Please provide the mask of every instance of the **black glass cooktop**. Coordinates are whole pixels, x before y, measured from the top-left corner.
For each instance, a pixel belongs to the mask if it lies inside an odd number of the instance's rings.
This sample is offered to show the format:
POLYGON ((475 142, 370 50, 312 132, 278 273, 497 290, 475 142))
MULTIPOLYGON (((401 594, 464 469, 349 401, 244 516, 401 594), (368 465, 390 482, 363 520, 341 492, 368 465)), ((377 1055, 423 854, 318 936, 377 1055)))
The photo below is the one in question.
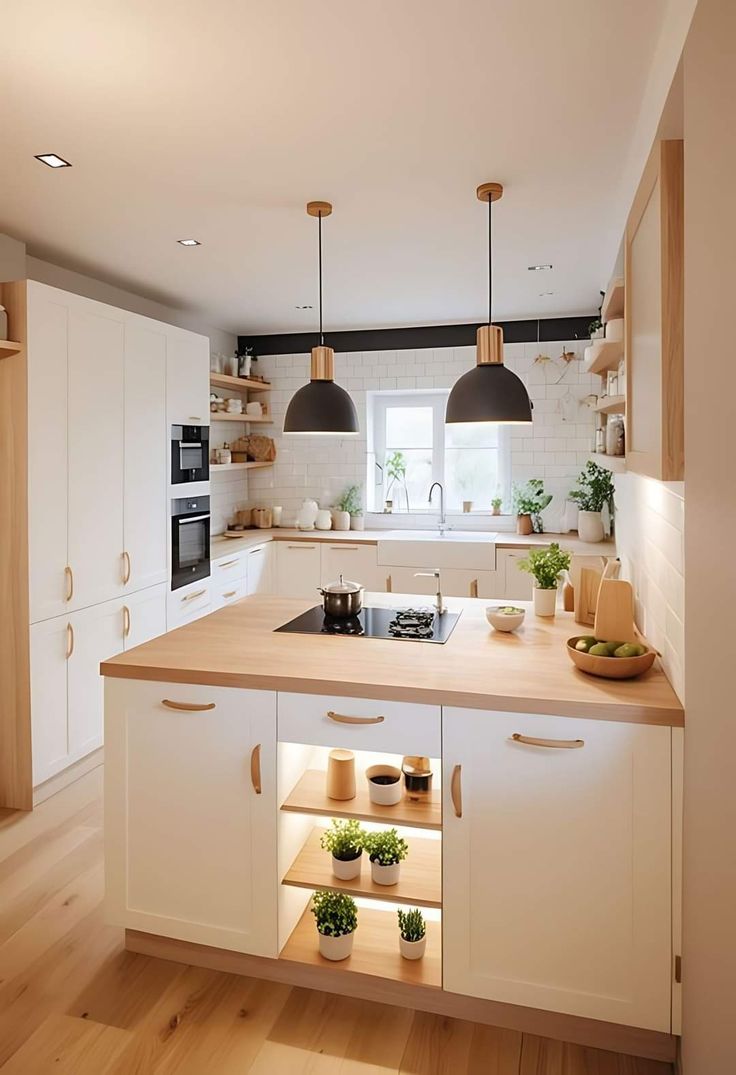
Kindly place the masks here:
POLYGON ((433 608, 397 609, 366 607, 355 617, 337 619, 326 615, 321 606, 317 606, 274 630, 279 632, 338 635, 429 642, 443 644, 448 640, 459 618, 460 613, 446 612, 439 616, 433 608))

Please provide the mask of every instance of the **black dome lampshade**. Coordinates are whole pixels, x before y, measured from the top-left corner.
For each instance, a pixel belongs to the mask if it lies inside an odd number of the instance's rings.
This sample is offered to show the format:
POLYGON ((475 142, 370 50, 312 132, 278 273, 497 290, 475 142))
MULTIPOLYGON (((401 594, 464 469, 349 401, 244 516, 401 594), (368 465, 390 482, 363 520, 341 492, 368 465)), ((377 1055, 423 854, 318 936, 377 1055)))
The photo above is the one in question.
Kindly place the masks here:
POLYGON ((486 183, 477 188, 477 197, 489 205, 488 231, 489 269, 488 324, 480 326, 477 332, 477 344, 476 367, 460 377, 453 387, 448 398, 445 421, 452 424, 465 423, 527 424, 532 422, 532 405, 522 380, 503 365, 503 333, 501 327, 491 324, 492 300, 492 260, 491 207, 493 201, 500 199, 504 190, 499 183, 486 183))
POLYGON ((359 432, 357 411, 349 394, 334 382, 334 349, 324 345, 322 306, 322 218, 331 214, 333 208, 329 202, 315 201, 307 203, 307 215, 319 217, 319 345, 311 349, 310 382, 297 391, 289 402, 284 421, 283 433, 288 434, 352 435, 359 432))

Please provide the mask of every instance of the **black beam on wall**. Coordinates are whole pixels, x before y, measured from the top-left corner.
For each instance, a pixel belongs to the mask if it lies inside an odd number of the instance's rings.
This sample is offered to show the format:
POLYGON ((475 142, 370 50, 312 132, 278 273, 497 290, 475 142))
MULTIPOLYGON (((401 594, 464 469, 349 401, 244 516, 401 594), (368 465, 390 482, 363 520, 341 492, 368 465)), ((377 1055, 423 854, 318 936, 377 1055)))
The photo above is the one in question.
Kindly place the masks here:
MULTIPOLYGON (((469 346, 475 344, 478 324, 464 324, 344 331, 325 333, 325 343, 337 352, 355 352, 469 346)), ((503 329, 505 343, 568 341, 589 338, 588 326, 598 313, 594 312, 585 316, 497 322, 503 329)), ((238 340, 239 350, 252 345, 255 355, 295 354, 307 353, 319 342, 317 332, 256 335, 239 335, 238 340)))

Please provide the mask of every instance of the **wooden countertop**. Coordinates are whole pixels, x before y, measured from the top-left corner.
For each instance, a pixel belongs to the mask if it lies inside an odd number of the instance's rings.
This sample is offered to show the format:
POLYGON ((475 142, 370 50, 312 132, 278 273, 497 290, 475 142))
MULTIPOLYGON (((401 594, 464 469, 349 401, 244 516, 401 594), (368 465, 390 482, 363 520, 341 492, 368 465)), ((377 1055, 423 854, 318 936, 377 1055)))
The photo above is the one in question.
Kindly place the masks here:
MULTIPOLYGON (((569 613, 560 612, 550 621, 535 617, 528 602, 517 602, 528 610, 521 632, 506 635, 492 630, 485 619, 486 600, 447 598, 448 609, 463 612, 448 642, 443 645, 379 639, 273 633, 275 629, 314 605, 310 600, 261 595, 249 597, 102 663, 101 674, 112 677, 419 702, 518 712, 543 713, 671 726, 684 725, 684 710, 663 672, 657 667, 634 681, 601 680, 576 670, 565 651, 566 638, 584 632, 569 613)), ((369 594, 366 605, 401 608, 416 601, 416 595, 369 594)))

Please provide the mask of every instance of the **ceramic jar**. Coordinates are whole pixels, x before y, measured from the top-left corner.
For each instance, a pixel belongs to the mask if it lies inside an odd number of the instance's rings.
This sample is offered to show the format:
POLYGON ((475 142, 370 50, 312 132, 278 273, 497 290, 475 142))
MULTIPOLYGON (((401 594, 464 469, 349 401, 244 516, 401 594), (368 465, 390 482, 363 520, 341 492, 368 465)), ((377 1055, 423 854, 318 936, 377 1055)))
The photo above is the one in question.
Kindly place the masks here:
POLYGON ((330 530, 332 526, 332 519, 331 512, 327 509, 318 509, 314 524, 316 529, 324 531, 330 530))
POLYGON ((356 878, 361 874, 362 858, 362 851, 352 859, 339 859, 334 856, 331 857, 332 863, 332 872, 335 877, 342 880, 351 880, 356 878))
POLYGON ((319 933, 319 946, 320 954, 325 958, 334 961, 340 961, 349 957, 352 952, 354 936, 354 932, 337 937, 334 937, 319 933))
POLYGON ((332 520, 333 528, 337 531, 346 531, 350 530, 350 516, 348 512, 336 510, 332 514, 332 520))
POLYGON ((381 865, 380 863, 371 861, 371 873, 374 883, 386 886, 392 886, 398 884, 400 877, 400 862, 387 865, 381 865))
POLYGON ((312 530, 314 529, 318 511, 318 506, 315 500, 305 499, 297 516, 296 524, 298 529, 303 530, 312 530))
POLYGON ((589 543, 596 543, 604 540, 604 530, 601 512, 587 511, 580 510, 578 513, 578 535, 581 541, 589 543))
POLYGON ((556 587, 552 589, 540 588, 535 582, 533 590, 534 611, 537 616, 542 617, 555 617, 558 588, 556 587))

